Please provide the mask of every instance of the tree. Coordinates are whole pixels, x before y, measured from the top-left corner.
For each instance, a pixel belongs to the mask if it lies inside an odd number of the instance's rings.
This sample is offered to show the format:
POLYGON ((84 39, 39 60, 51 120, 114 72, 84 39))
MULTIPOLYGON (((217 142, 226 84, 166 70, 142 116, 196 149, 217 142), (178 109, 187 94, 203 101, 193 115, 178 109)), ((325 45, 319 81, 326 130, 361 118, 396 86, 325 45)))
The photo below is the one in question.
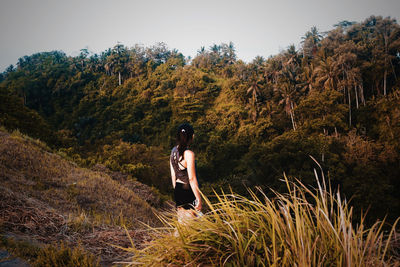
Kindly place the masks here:
POLYGON ((294 116, 294 113, 293 96, 295 92, 289 81, 279 82, 279 87, 277 87, 277 91, 278 91, 281 97, 281 99, 278 104, 283 104, 284 106, 284 111, 290 116, 293 129, 294 130, 296 130, 296 124, 294 116))
POLYGON ((213 44, 210 48, 211 54, 210 52, 211 60, 211 64, 217 66, 219 63, 221 59, 221 45, 213 44))
POLYGON ((250 93, 251 97, 251 110, 252 118, 253 122, 256 122, 258 114, 258 97, 260 94, 259 86, 258 82, 255 77, 254 77, 249 88, 248 88, 247 92, 248 96, 250 93))
POLYGON ((129 55, 127 49, 121 44, 119 43, 112 48, 109 52, 105 54, 106 58, 106 62, 104 66, 105 70, 107 74, 112 75, 115 73, 118 73, 118 84, 121 85, 122 83, 122 78, 123 74, 126 74, 127 68, 126 66, 129 61, 129 55))
POLYGON ((321 58, 318 66, 315 67, 314 73, 316 85, 320 87, 320 88, 327 89, 336 90, 337 71, 334 60, 331 56, 326 58, 321 58))
POLYGON ((335 132, 336 135, 338 130, 342 131, 346 129, 345 116, 346 118, 346 106, 341 103, 341 93, 331 89, 326 89, 321 92, 315 91, 311 92, 306 98, 302 99, 296 109, 301 125, 308 133, 317 133, 322 132, 325 134, 335 132))
POLYGON ((303 52, 303 57, 312 57, 316 54, 317 50, 317 49, 322 38, 322 36, 319 32, 315 26, 313 26, 310 31, 306 32, 305 36, 303 37, 302 38, 302 42, 301 42, 303 46, 302 48, 303 52))
POLYGON ((82 49, 81 48, 78 58, 80 60, 81 64, 81 69, 83 70, 85 66, 85 62, 89 54, 89 50, 86 48, 82 49))
POLYGON ((356 24, 358 22, 352 21, 345 20, 338 22, 339 23, 333 25, 334 27, 338 27, 339 28, 343 31, 347 31, 350 27, 356 24))
POLYGON ((222 58, 224 59, 224 63, 230 65, 235 63, 236 59, 236 51, 233 43, 231 42, 228 43, 230 44, 224 44, 224 43, 220 46, 222 54, 222 58))
POLYGON ((279 95, 281 99, 278 104, 284 104, 284 111, 290 116, 293 130, 297 130, 294 111, 294 98, 297 93, 297 89, 301 87, 301 83, 299 79, 299 73, 300 69, 299 64, 299 58, 296 50, 293 44, 288 49, 284 54, 282 60, 283 60, 282 67, 279 73, 277 82, 275 86, 275 90, 279 95))
POLYGON ((5 73, 8 74, 15 71, 15 69, 14 65, 11 64, 6 68, 5 73))
MULTIPOLYGON (((378 37, 381 41, 382 47, 384 59, 384 64, 383 69, 384 67, 383 80, 383 90, 385 97, 387 94, 387 80, 389 69, 393 66, 392 61, 396 55, 391 55, 389 47, 393 48, 393 43, 395 38, 398 37, 399 26, 397 25, 395 20, 390 18, 390 17, 383 19, 379 16, 377 19, 376 25, 378 37)), ((397 41, 397 44, 395 50, 399 51, 400 45, 397 41)))

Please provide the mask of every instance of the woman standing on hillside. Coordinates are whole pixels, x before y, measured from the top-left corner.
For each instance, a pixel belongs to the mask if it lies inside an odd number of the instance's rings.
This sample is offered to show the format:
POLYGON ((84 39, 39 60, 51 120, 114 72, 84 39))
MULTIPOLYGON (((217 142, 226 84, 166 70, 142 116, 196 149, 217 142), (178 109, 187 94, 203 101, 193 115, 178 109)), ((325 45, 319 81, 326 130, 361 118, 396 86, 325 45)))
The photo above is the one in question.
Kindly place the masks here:
POLYGON ((201 197, 197 180, 195 166, 195 155, 192 151, 188 149, 194 137, 194 132, 193 128, 190 124, 184 123, 179 126, 176 137, 177 141, 177 145, 172 149, 170 159, 170 165, 172 182, 174 189, 174 196, 179 218, 183 215, 194 215, 193 210, 201 211, 202 205, 201 197))

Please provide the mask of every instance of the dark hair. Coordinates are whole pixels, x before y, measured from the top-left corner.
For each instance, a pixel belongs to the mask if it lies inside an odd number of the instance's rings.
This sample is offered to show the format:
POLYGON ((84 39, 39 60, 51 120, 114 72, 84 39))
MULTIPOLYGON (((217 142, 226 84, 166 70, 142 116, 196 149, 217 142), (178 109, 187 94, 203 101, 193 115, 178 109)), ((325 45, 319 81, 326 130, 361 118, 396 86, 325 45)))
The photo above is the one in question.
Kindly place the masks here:
POLYGON ((181 157, 182 155, 182 161, 184 158, 184 152, 187 148, 188 146, 191 142, 193 138, 194 131, 192 126, 191 125, 187 123, 182 123, 178 128, 177 134, 176 136, 179 154, 181 157))

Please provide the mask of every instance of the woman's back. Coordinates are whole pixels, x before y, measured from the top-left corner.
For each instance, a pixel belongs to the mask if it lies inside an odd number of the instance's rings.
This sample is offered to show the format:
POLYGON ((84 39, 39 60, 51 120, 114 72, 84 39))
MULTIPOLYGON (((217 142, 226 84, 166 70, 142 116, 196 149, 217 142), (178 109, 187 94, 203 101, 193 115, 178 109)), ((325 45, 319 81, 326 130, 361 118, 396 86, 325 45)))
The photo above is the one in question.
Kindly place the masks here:
POLYGON ((188 171, 187 173, 187 168, 180 162, 181 156, 179 153, 178 147, 176 145, 172 150, 171 152, 170 159, 172 166, 175 172, 176 180, 179 180, 184 183, 188 183, 189 182, 188 171))
POLYGON ((201 197, 197 180, 195 166, 195 156, 193 152, 187 148, 192 143, 194 136, 194 132, 193 128, 190 124, 184 123, 179 126, 176 137, 177 139, 177 145, 172 149, 170 159, 170 164, 172 183, 174 190, 174 197, 177 209, 195 209, 199 211, 201 210, 201 197))

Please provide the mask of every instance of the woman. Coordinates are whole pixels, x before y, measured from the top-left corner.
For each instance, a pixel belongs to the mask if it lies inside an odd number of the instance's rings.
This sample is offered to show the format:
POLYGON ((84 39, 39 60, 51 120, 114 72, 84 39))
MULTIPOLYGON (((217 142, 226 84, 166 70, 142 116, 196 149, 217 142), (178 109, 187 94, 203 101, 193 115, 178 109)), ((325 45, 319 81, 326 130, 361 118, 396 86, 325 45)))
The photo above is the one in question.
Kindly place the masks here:
POLYGON ((194 214, 192 210, 201 211, 202 205, 201 197, 197 180, 195 166, 195 154, 190 150, 188 148, 194 137, 194 132, 193 128, 190 124, 184 123, 179 126, 176 138, 177 138, 177 145, 172 149, 170 159, 170 165, 172 182, 174 189, 174 196, 178 213, 178 215, 184 211, 187 211, 186 214, 194 214))

